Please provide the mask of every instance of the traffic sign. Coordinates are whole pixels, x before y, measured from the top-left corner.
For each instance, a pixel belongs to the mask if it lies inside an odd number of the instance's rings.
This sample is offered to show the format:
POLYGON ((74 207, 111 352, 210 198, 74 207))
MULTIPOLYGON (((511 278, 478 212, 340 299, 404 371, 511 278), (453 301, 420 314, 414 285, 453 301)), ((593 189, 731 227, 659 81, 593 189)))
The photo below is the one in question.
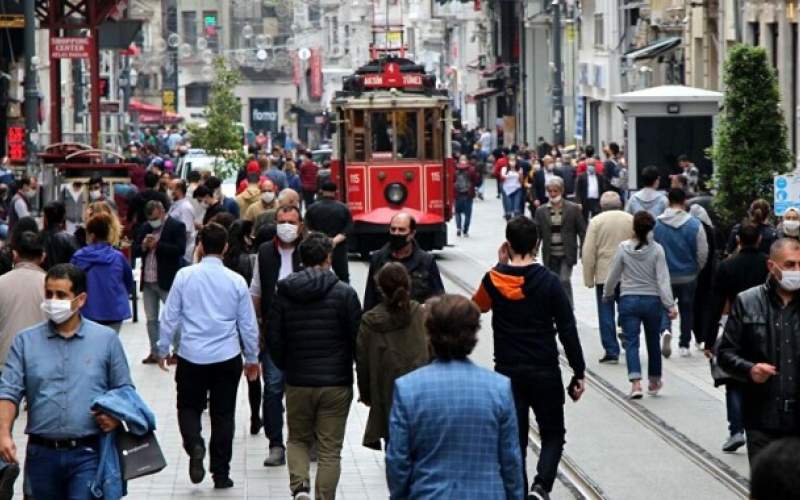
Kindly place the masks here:
POLYGON ((303 47, 305 48, 300 48, 298 51, 298 56, 301 60, 305 61, 309 59, 311 56, 311 51, 307 48, 303 47))
POLYGON ((785 175, 778 175, 774 177, 774 211, 776 216, 782 216, 790 208, 795 208, 800 209, 800 177, 793 174, 787 174, 785 175))

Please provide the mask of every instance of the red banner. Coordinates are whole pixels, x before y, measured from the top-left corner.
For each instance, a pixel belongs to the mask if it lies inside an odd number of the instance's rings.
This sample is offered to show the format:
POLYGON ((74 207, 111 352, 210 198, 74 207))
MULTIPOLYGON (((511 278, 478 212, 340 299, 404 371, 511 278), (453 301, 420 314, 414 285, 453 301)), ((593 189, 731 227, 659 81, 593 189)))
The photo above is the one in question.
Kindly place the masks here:
POLYGON ((292 51, 292 80, 294 85, 297 86, 301 85, 302 81, 302 73, 301 62, 297 51, 292 51))
POLYGON ((89 58, 92 45, 92 39, 87 37, 50 37, 50 56, 55 59, 68 58, 89 58))
POLYGON ((322 98, 322 81, 321 54, 319 48, 311 49, 310 64, 310 97, 317 99, 322 98))

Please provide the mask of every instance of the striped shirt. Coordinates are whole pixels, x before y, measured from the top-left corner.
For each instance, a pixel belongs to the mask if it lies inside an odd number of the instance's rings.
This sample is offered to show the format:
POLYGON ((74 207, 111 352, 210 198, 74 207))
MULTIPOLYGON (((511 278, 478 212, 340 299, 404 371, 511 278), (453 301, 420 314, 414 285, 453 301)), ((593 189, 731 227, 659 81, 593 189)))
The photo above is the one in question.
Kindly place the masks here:
POLYGON ((551 236, 550 250, 552 256, 561 257, 565 255, 561 231, 562 225, 563 213, 562 206, 554 207, 551 203, 549 210, 550 210, 551 236))

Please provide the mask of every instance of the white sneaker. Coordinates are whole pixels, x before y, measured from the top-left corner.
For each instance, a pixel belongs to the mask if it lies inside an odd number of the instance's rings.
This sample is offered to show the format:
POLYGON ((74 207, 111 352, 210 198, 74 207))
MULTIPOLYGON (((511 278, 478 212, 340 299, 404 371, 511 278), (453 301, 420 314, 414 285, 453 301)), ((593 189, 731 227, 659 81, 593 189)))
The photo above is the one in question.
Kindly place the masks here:
POLYGON ((293 500, 312 500, 312 499, 311 495, 307 492, 298 492, 293 496, 293 500))
POLYGON ((691 357, 691 354, 689 348, 683 347, 682 346, 679 350, 679 353, 680 357, 686 358, 691 357))
POLYGON ((663 357, 667 360, 671 355, 671 339, 672 335, 669 330, 665 330, 662 334, 662 340, 661 349, 663 357))

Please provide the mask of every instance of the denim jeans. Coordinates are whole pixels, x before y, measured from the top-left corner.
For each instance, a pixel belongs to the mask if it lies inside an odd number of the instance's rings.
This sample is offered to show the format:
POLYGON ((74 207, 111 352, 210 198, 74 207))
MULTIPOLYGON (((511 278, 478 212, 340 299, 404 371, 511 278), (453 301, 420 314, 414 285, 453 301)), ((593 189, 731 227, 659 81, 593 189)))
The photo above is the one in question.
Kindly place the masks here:
POLYGON ((639 348, 640 326, 644 325, 645 341, 648 354, 648 375, 651 380, 660 379, 662 374, 660 343, 660 327, 661 318, 664 309, 659 297, 642 295, 625 295, 620 298, 620 316, 623 332, 627 342, 627 346, 625 351, 629 380, 641 380, 641 367, 639 355, 639 348))
POLYGON ((551 492, 555 480, 565 441, 565 429, 564 412, 565 392, 559 370, 555 369, 552 373, 543 374, 530 378, 512 378, 511 383, 518 423, 518 436, 522 454, 524 481, 528 490, 527 470, 525 464, 528 446, 529 417, 530 409, 533 409, 541 438, 541 447, 534 482, 540 484, 546 491, 551 492))
MULTIPOLYGON (((680 328, 679 347, 688 348, 690 344, 692 333, 692 329, 694 322, 694 313, 693 311, 695 294, 697 282, 695 280, 689 283, 679 284, 672 284, 671 286, 674 299, 677 301, 680 318, 680 328)), ((668 316, 666 310, 662 308, 661 331, 667 330, 671 330, 671 321, 668 316)))
POLYGON ((522 214, 523 191, 521 188, 510 194, 506 194, 504 190, 502 193, 502 198, 505 217, 513 217, 522 214))
POLYGON ((620 348, 616 333, 615 308, 615 302, 619 303, 619 289, 615 290, 614 300, 607 302, 602 301, 604 285, 600 284, 595 287, 601 343, 607 356, 619 357, 620 353, 620 348))
POLYGON ((730 435, 733 435, 744 431, 742 412, 742 403, 743 397, 741 388, 734 383, 730 382, 726 384, 726 403, 727 417, 730 435))
POLYGON ((157 345, 159 338, 159 315, 161 303, 166 301, 168 291, 163 290, 158 287, 157 283, 150 283, 144 282, 142 289, 142 297, 143 305, 147 322, 147 331, 150 343, 151 355, 157 355, 157 345))
POLYGON ((463 229, 463 233, 468 233, 471 220, 473 203, 473 198, 468 195, 457 195, 455 203, 455 218, 458 231, 463 229), (463 226, 462 223, 462 215, 463 217, 463 226))
POLYGON ((89 447, 80 447, 73 449, 56 449, 28 443, 25 462, 26 484, 30 486, 32 497, 36 499, 87 500, 93 498, 89 488, 90 483, 95 480, 99 461, 99 454, 97 449, 89 447))
POLYGON ((269 447, 284 447, 283 432, 283 413, 284 411, 283 400, 285 389, 285 381, 283 372, 275 365, 265 348, 261 354, 262 369, 264 380, 263 407, 263 416, 262 418, 265 434, 269 442, 269 447))

